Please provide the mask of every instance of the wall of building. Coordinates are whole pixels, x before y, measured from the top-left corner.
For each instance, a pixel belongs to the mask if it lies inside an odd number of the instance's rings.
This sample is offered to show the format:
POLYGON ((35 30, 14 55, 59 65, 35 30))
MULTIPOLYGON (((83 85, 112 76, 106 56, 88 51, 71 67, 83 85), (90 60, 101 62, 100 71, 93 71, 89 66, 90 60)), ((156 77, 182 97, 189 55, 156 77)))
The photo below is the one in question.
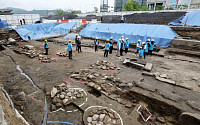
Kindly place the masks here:
POLYGON ((13 26, 21 25, 20 24, 20 20, 25 19, 26 24, 34 24, 35 22, 40 20, 40 15, 38 14, 14 14, 12 15, 0 15, 1 20, 6 21, 7 21, 8 25, 13 26))

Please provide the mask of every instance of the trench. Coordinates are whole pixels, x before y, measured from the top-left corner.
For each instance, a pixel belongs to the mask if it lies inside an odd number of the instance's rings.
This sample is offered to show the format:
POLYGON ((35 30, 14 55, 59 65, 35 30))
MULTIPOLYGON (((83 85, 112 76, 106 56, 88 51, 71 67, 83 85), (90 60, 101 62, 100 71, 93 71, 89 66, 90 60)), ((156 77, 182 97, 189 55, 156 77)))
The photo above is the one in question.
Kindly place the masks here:
POLYGON ((46 125, 47 123, 48 112, 47 101, 46 95, 44 91, 36 85, 32 79, 26 74, 22 71, 19 65, 18 64, 16 68, 19 72, 20 70, 21 75, 25 76, 31 83, 33 86, 39 90, 43 91, 45 97, 45 101, 43 102, 45 102, 44 111, 44 117, 42 125, 46 125))

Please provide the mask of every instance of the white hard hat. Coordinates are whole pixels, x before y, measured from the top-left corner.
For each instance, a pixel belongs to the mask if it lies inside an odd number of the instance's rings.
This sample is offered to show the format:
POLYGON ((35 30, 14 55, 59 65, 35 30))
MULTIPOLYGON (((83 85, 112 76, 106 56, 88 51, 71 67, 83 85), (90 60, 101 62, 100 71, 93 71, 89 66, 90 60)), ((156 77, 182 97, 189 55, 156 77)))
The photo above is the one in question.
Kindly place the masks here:
POLYGON ((78 36, 78 34, 75 35, 78 36))
POLYGON ((154 39, 150 40, 153 41, 154 41, 154 39))
POLYGON ((140 38, 138 41, 141 42, 140 38))
POLYGON ((121 37, 124 38, 124 36, 121 37))
POLYGON ((128 38, 125 39, 128 40, 128 38))
POLYGON ((150 39, 146 40, 149 41, 150 41, 150 39))
POLYGON ((113 37, 110 38, 113 39, 113 37))
POLYGON ((119 39, 120 42, 122 39, 119 39))
POLYGON ((98 39, 98 37, 95 38, 98 39))
POLYGON ((145 43, 146 42, 142 42, 143 46, 145 43))

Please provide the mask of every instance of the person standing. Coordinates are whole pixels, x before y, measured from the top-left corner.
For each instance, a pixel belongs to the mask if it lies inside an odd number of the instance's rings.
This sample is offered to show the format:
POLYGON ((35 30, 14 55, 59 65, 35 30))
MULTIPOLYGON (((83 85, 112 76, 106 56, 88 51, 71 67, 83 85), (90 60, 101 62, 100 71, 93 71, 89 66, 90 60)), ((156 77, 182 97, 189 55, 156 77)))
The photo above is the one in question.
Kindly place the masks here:
POLYGON ((76 51, 78 51, 77 42, 78 38, 78 34, 76 34, 75 39, 76 47, 76 51))
POLYGON ((125 47, 125 53, 127 54, 129 46, 129 42, 128 38, 126 38, 125 47))
POLYGON ((121 39, 119 39, 119 41, 117 43, 117 57, 121 56, 120 55, 121 42, 121 39))
POLYGON ((148 43, 143 42, 145 43, 143 43, 144 47, 144 59, 145 59, 148 53, 148 43))
POLYGON ((78 53, 81 52, 82 52, 81 49, 81 42, 80 37, 78 37, 77 42, 78 53))
POLYGON ((136 45, 136 50, 137 50, 135 54, 138 54, 141 46, 141 40, 139 39, 136 45))
POLYGON ((124 47, 124 43, 125 43, 123 39, 122 38, 120 49, 120 55, 123 56, 124 47))
POLYGON ((108 57, 108 54, 110 47, 109 39, 108 38, 105 44, 105 48, 104 57, 108 57))
POLYGON ((154 47, 156 44, 154 40, 152 39, 150 43, 149 52, 150 56, 152 56, 152 52, 154 48, 154 47))
POLYGON ((72 47, 71 40, 69 40, 68 46, 69 58, 70 60, 74 60, 72 58, 72 47))
POLYGON ((98 37, 96 37, 96 39, 94 41, 95 48, 95 52, 99 51, 98 50, 98 46, 99 42, 98 41, 98 37))
POLYGON ((113 54, 112 53, 114 42, 113 37, 111 37, 110 40, 110 49, 109 54, 113 54))
POLYGON ((29 34, 29 32, 27 32, 28 41, 29 40, 31 40, 31 38, 29 34))
POLYGON ((124 19, 123 15, 122 15, 120 23, 124 23, 124 19))
POLYGON ((139 59, 141 59, 144 53, 144 51, 143 47, 140 47, 139 54, 139 59))
POLYGON ((22 25, 22 20, 20 20, 20 24, 22 25))
POLYGON ((26 25, 25 19, 23 17, 22 21, 23 20, 24 25, 26 25))
POLYGON ((46 51, 45 55, 48 55, 48 49, 49 49, 47 40, 45 40, 45 44, 44 47, 46 51))

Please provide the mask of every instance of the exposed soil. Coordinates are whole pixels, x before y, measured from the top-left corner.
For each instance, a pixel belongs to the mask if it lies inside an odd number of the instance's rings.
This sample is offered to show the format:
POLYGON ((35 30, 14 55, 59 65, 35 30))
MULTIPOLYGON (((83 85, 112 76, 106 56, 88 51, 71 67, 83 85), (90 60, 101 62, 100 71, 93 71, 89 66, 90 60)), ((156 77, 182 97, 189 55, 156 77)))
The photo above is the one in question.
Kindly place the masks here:
MULTIPOLYGON (((20 46, 29 45, 33 46, 38 50, 43 51, 44 42, 32 41, 27 42, 18 42, 16 46, 12 46, 0 52, 0 82, 7 91, 13 100, 16 108, 20 111, 25 119, 30 123, 36 125, 41 125, 44 117, 44 92, 47 91, 48 117, 47 121, 63 121, 72 123, 78 125, 83 125, 83 115, 88 107, 93 106, 102 106, 110 108, 114 110, 122 117, 124 125, 146 125, 153 124, 160 125, 158 124, 173 125, 180 124, 179 119, 180 114, 185 111, 189 112, 200 113, 200 101, 199 97, 200 87, 200 68, 199 66, 200 58, 190 57, 182 55, 166 53, 168 49, 161 48, 160 52, 155 52, 159 54, 165 50, 165 57, 154 56, 150 57, 148 56, 146 60, 139 60, 143 63, 149 62, 153 64, 153 68, 151 72, 154 73, 158 72, 161 74, 166 74, 167 78, 179 83, 184 83, 192 89, 187 89, 179 86, 173 85, 159 81, 150 76, 142 75, 143 70, 127 67, 123 64, 124 58, 139 58, 130 52, 126 55, 121 57, 116 57, 116 50, 111 56, 110 54, 107 58, 103 57, 103 50, 100 48, 98 52, 94 52, 94 48, 90 47, 82 47, 82 53, 75 52, 75 45, 73 48, 73 60, 69 60, 68 57, 60 57, 55 54, 66 51, 67 46, 62 44, 49 42, 49 55, 53 58, 57 58, 58 62, 46 63, 40 63, 39 58, 30 58, 26 55, 14 53, 16 52, 12 51, 20 46), (74 72, 81 69, 89 69, 91 64, 98 61, 96 60, 105 60, 116 64, 121 70, 108 71, 100 70, 98 72, 106 76, 115 74, 117 78, 119 77, 121 81, 125 81, 128 83, 133 83, 132 88, 114 87, 107 87, 103 92, 95 89, 87 84, 70 80, 69 76, 74 72), (80 107, 75 104, 71 104, 65 111, 60 110, 53 113, 50 109, 51 102, 52 100, 48 94, 54 86, 61 84, 64 80, 70 84, 72 88, 81 88, 85 90, 88 96, 88 100, 84 102, 84 105, 80 107), (139 105, 146 106, 153 116, 146 122, 144 122, 139 114, 135 111, 139 105), (39 90, 32 85, 30 81, 19 72, 16 68, 18 64, 24 73, 26 73, 41 90, 39 90), (110 96, 114 94, 118 99, 112 99, 110 96), (19 92, 24 92, 25 96, 19 96, 19 92), (124 102, 127 102, 130 101, 132 105, 124 104, 124 102), (172 58, 166 58, 170 56, 172 58), (196 62, 191 62, 192 60, 196 62)), ((83 38, 82 43, 92 44, 94 40, 84 39, 83 38)), ((130 48, 130 51, 134 52, 135 48, 130 48)), ((89 70, 96 72, 93 68, 89 70)), ((143 112, 146 118, 147 113, 143 112)))

